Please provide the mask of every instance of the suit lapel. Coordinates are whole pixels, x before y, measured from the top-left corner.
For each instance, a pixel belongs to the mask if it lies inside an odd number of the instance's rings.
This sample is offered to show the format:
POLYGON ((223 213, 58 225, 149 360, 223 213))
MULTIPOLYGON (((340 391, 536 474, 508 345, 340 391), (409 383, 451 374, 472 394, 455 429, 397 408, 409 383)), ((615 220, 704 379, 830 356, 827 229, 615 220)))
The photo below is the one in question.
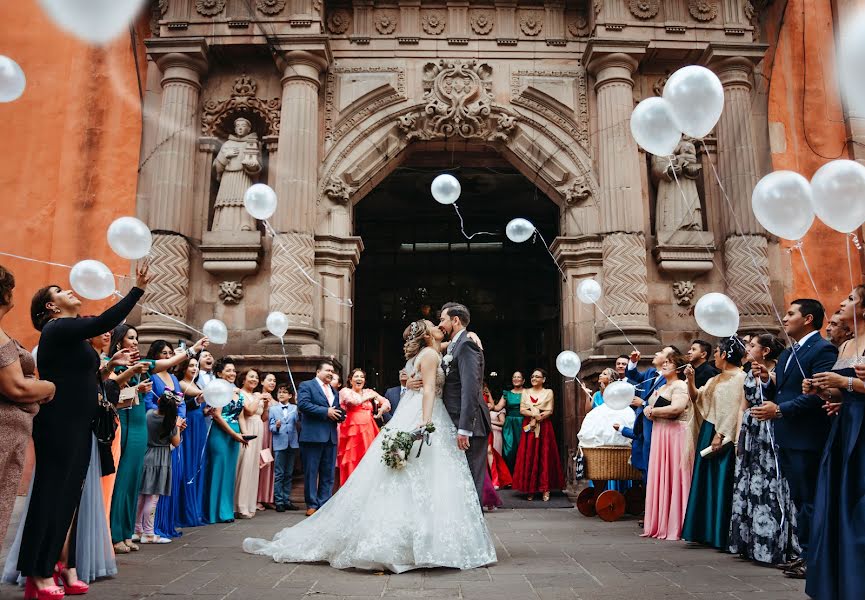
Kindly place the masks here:
POLYGON ((808 356, 815 346, 818 341, 822 339, 819 333, 815 335, 812 335, 805 343, 795 354, 795 356, 792 355, 792 350, 789 350, 791 360, 789 361, 789 365, 785 365, 784 373, 793 369, 800 370, 796 360, 803 365, 803 371, 804 369, 804 364, 808 356))

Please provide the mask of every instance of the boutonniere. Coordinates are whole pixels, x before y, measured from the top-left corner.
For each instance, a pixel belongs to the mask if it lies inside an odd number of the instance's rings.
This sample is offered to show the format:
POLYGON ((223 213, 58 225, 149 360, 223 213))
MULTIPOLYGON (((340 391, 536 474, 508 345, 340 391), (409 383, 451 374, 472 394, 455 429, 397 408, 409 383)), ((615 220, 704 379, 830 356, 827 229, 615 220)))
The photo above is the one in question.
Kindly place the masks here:
POLYGON ((448 374, 449 374, 450 365, 453 359, 453 355, 449 353, 442 358, 442 364, 444 368, 446 376, 448 374))

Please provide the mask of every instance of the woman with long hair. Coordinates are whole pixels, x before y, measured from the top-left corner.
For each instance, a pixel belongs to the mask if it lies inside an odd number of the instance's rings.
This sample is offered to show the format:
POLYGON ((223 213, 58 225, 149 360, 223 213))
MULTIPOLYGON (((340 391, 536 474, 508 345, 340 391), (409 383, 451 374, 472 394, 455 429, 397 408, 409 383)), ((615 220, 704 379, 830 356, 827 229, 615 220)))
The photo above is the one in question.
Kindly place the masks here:
POLYGON ((520 410, 525 381, 525 377, 521 371, 515 371, 512 375, 512 390, 503 390, 502 399, 505 403, 504 407, 506 412, 502 431, 503 445, 502 454, 509 469, 513 471, 516 463, 517 453, 522 434, 522 427, 523 417, 520 410))
POLYGON ((176 368, 175 373, 183 392, 186 409, 186 428, 183 441, 184 449, 181 469, 183 486, 175 492, 179 495, 179 527, 196 527, 204 524, 202 501, 204 475, 203 466, 206 459, 206 447, 208 424, 205 415, 207 408, 204 404, 203 391, 194 383, 198 375, 199 361, 195 357, 187 359, 176 368))
POLYGON ((340 486, 344 485, 380 431, 374 420, 390 410, 390 402, 371 389, 365 388, 366 374, 361 368, 354 368, 347 379, 348 386, 341 389, 339 393, 340 406, 347 412, 346 417, 339 427, 337 462, 340 479, 340 486), (374 403, 378 405, 378 411, 374 414, 374 403))
MULTIPOLYGON (((269 427, 269 412, 271 407, 276 405, 276 397, 277 379, 273 373, 265 373, 262 378, 261 385, 260 400, 263 426, 262 443, 262 450, 270 451, 270 456, 273 457, 271 442, 272 434, 269 427)), ((274 501, 274 465, 271 461, 261 467, 259 474, 258 504, 257 509, 262 511, 266 508, 275 508, 274 501)))
POLYGON ((257 507, 263 430, 264 428, 261 416, 262 406, 259 393, 255 392, 259 385, 259 373, 254 369, 250 369, 241 373, 238 379, 240 383, 240 394, 242 398, 243 408, 239 423, 242 435, 252 436, 248 443, 240 448, 237 466, 236 493, 236 502, 235 511, 240 518, 248 519, 255 516, 257 507))

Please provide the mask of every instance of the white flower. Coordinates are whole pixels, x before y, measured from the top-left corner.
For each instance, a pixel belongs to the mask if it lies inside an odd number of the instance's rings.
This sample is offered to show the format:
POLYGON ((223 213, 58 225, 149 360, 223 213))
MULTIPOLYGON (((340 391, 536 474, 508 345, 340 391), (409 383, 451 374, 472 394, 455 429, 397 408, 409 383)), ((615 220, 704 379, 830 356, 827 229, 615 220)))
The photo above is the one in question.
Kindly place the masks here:
POLYGON ((453 355, 451 354, 446 354, 442 359, 442 364, 446 366, 450 365, 453 359, 453 355))

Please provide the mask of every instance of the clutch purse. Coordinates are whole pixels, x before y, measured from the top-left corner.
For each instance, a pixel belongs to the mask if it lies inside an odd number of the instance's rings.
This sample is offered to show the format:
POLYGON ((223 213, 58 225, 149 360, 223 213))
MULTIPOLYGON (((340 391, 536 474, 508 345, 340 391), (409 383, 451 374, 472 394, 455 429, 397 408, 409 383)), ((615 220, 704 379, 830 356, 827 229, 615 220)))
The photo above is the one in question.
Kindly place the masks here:
POLYGON ((663 396, 659 396, 654 403, 653 408, 661 408, 671 406, 671 401, 663 396))
POLYGON ((270 448, 265 448, 260 451, 260 457, 259 468, 261 469, 266 467, 266 466, 274 461, 274 457, 273 456, 270 448))

